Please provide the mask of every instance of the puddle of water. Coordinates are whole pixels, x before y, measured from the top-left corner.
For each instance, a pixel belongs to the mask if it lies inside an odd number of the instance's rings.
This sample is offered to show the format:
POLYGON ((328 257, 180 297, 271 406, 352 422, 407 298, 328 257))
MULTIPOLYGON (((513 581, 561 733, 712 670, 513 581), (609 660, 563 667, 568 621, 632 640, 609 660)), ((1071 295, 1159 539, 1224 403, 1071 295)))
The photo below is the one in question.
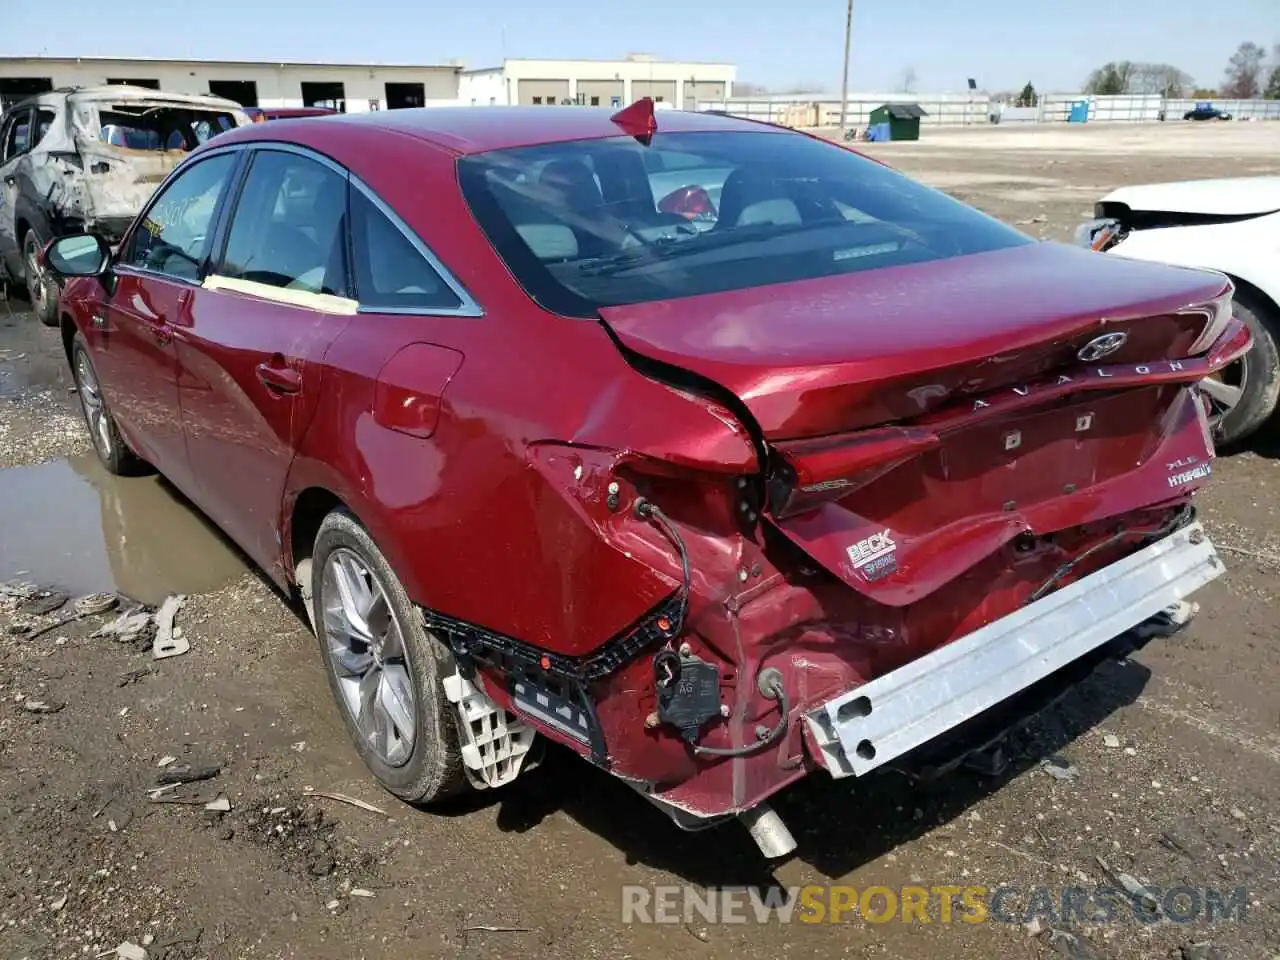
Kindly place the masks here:
POLYGON ((246 562, 240 552, 208 523, 197 510, 159 477, 121 478, 108 475, 92 453, 36 466, 0 469, 0 580, 19 578, 60 587, 74 594, 115 590, 140 601, 155 604, 171 593, 197 593, 216 589, 245 571, 246 562))
POLYGON ((0 347, 0 399, 16 397, 33 390, 51 390, 57 392, 66 392, 72 383, 65 359, 60 352, 56 355, 34 349, 29 350, 22 346, 12 347, 0 347))

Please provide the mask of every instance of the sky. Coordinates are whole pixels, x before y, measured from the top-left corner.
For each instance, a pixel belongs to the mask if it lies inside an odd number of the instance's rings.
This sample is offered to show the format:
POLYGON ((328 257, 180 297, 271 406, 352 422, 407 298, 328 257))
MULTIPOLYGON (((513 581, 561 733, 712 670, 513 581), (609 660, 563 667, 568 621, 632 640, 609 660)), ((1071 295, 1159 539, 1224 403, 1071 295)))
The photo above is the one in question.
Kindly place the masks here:
MULTIPOLYGON (((469 67, 492 66, 506 57, 618 59, 633 51, 668 60, 736 63, 739 79, 779 89, 800 85, 833 92, 840 88, 846 6, 844 0, 800 0, 766 5, 758 0, 653 0, 615 5, 554 0, 493 0, 400 4, 379 0, 224 0, 201 8, 217 10, 217 19, 203 20, 193 2, 145 0, 0 0, 0 55, 163 57, 430 64, 457 59, 469 67)), ((899 91, 909 70, 917 93, 963 90, 968 76, 990 91, 1020 89, 1028 80, 1042 91, 1077 91, 1091 69, 1109 60, 1168 62, 1191 74, 1200 85, 1218 86, 1228 59, 1240 42, 1251 40, 1269 49, 1280 41, 1280 0, 1216 0, 1207 6, 1186 0, 1076 0, 1072 3, 1025 0, 854 0, 850 90, 873 92, 899 91)))

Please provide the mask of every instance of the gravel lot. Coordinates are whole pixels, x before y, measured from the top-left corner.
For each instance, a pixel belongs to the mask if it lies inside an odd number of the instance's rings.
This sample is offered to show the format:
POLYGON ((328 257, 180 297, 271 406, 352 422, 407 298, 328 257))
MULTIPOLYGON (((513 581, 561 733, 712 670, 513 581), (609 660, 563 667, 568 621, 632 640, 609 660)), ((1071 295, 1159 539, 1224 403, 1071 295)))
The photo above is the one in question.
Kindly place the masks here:
MULTIPOLYGON (((1097 675, 1012 744, 1013 769, 997 778, 962 772, 926 791, 884 776, 851 786, 812 778, 776 804, 802 844, 796 857, 767 874, 744 832, 683 835, 623 785, 558 752, 512 789, 434 814, 405 807, 376 788, 351 749, 323 676, 314 641, 294 611, 161 480, 112 480, 92 460, 55 333, 39 327, 17 299, 0 308, 0 582, 20 574, 79 594, 117 588, 148 603, 186 593, 178 621, 191 652, 157 663, 135 643, 90 636, 105 619, 94 615, 26 640, 6 629, 28 618, 0 595, 0 959, 99 956, 125 941, 144 946, 151 958, 342 957, 770 958, 793 957, 1280 957, 1280 646, 1276 641, 1280 563, 1275 511, 1280 444, 1263 437, 1253 450, 1224 454, 1200 506, 1229 572, 1198 597, 1204 610, 1189 630, 1097 675), (1120 873, 1156 888, 1245 889, 1244 919, 1141 922, 1128 909, 1039 932, 1017 923, 822 923, 624 925, 620 916, 623 884, 765 885, 1015 885, 1020 891, 1113 883, 1120 873), (198 803, 152 803, 147 788, 182 766, 219 765, 216 776, 174 793, 198 803), (1062 780, 1041 766, 1051 754, 1071 766, 1062 780), (311 792, 338 793, 374 805, 380 813, 311 792), (223 797, 230 811, 205 811, 202 802, 223 797)), ((920 143, 870 145, 876 156, 1038 236, 1065 240, 1101 192, 1126 182, 1280 172, 1280 124, 1172 124, 1146 127, 928 130, 920 143)))

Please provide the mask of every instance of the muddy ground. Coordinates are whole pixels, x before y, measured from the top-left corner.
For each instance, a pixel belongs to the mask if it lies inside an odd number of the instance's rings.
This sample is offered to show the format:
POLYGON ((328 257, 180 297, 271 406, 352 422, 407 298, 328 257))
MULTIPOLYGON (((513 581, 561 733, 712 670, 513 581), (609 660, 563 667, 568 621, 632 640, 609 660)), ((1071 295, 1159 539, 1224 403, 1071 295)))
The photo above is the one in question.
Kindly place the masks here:
MULTIPOLYGON (((350 746, 322 673, 315 642, 293 610, 161 480, 108 478, 90 455, 57 339, 12 301, 0 311, 0 582, 20 574, 77 595, 115 589, 152 604, 175 592, 189 596, 177 619, 191 651, 156 663, 141 645, 90 636, 104 619, 93 616, 28 639, 6 631, 30 618, 0 597, 0 959, 96 957, 128 940, 157 957, 757 958, 806 957, 968 958, 1217 956, 1247 960, 1280 956, 1280 717, 1278 442, 1223 456, 1201 507, 1229 572, 1198 597, 1204 610, 1190 629, 1098 674, 1011 744, 1012 768, 998 778, 963 772, 925 790, 885 776, 843 785, 815 776, 776 803, 801 842, 797 856, 768 873, 738 828, 688 836, 609 777, 557 751, 513 788, 430 814, 401 805, 375 787, 350 746), (1141 922, 1130 909, 1073 918, 1035 936, 1019 922, 950 923, 869 923, 854 916, 839 924, 623 924, 621 886, 630 884, 1014 885, 1024 900, 1034 889, 1109 885, 1120 872, 1155 887, 1215 888, 1244 911, 1235 919, 1141 922), (196 803, 153 803, 146 788, 182 766, 219 765, 217 776, 164 796, 196 803), (1053 754, 1073 767, 1074 779, 1051 777, 1040 762, 1053 754), (353 796, 382 812, 311 795, 311 790, 353 796), (201 803, 223 796, 230 812, 205 811, 201 803)), ((1167 125, 1147 128, 927 131, 921 143, 874 145, 877 155, 1038 236, 1065 239, 1101 191, 1125 182, 1280 171, 1280 124, 1167 125)))

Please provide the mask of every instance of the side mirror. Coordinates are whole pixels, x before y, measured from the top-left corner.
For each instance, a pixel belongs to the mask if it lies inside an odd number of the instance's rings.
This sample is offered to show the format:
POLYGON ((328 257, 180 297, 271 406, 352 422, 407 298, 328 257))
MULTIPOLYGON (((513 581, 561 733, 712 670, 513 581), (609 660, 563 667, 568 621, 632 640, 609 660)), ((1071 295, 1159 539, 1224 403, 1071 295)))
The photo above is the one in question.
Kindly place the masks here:
POLYGON ((111 264, 112 251, 105 238, 95 234, 75 234, 54 240, 45 247, 42 257, 44 266, 57 276, 66 278, 103 275, 111 264))

